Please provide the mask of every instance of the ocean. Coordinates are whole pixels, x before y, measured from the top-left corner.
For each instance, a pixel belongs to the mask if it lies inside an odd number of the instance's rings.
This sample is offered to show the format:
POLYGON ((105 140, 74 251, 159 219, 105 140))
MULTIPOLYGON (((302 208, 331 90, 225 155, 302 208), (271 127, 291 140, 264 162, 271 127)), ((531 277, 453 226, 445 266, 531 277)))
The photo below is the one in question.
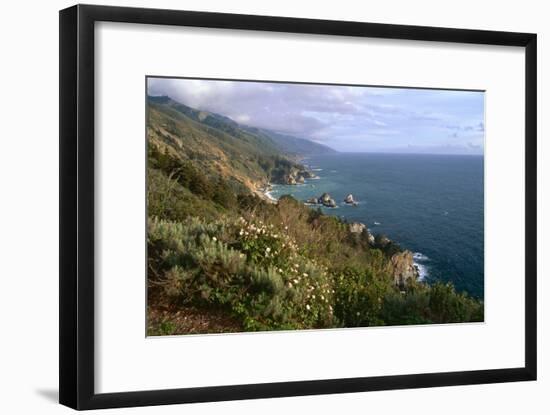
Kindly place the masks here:
POLYGON ((275 198, 289 194, 300 200, 319 196, 324 192, 329 193, 339 205, 335 208, 322 208, 324 213, 341 217, 351 222, 356 221, 364 223, 373 234, 382 233, 413 253, 422 279, 429 283, 436 281, 451 281, 458 291, 465 291, 478 298, 484 297, 484 209, 483 156, 352 153, 336 153, 306 158, 302 161, 319 176, 301 185, 274 185, 270 195, 275 198), (358 203, 355 207, 346 204, 342 201, 350 192, 358 203))

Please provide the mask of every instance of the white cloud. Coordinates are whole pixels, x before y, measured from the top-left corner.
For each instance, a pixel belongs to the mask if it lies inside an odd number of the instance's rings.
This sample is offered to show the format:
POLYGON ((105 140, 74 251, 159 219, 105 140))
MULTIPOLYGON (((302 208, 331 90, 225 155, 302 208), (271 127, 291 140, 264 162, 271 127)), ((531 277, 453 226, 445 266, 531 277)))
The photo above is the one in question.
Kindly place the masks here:
POLYGON ((149 78, 148 93, 152 95, 167 95, 189 106, 225 115, 240 123, 261 127, 308 138, 327 144, 335 148, 354 148, 358 151, 369 151, 398 146, 409 150, 408 144, 413 136, 417 148, 447 149, 452 152, 473 150, 467 143, 473 143, 484 134, 483 116, 484 110, 483 93, 479 92, 343 86, 231 81, 149 78))

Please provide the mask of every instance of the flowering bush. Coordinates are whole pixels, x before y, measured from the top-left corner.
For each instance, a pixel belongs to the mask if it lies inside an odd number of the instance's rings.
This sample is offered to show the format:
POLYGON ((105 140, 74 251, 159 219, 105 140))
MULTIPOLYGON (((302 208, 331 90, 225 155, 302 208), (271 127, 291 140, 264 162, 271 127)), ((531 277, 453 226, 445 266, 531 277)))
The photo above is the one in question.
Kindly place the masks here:
POLYGON ((160 253, 161 260, 152 265, 152 274, 158 276, 152 283, 163 287, 166 295, 178 301, 196 304, 205 303, 228 307, 232 313, 240 316, 248 330, 326 327, 333 324, 333 293, 332 282, 326 268, 303 256, 293 239, 273 227, 260 222, 249 222, 241 218, 235 222, 220 221, 207 224, 198 219, 194 218, 178 223, 155 219, 149 220, 149 250, 160 253))
POLYGON ((410 284, 403 292, 397 288, 388 272, 387 257, 377 249, 366 250, 362 247, 356 249, 342 242, 342 249, 334 255, 321 247, 323 227, 327 227, 331 235, 338 235, 341 227, 334 228, 331 221, 322 222, 312 235, 303 237, 275 215, 268 221, 249 214, 247 218, 222 217, 212 221, 191 217, 177 222, 155 218, 149 219, 148 228, 149 285, 151 292, 162 296, 172 303, 207 309, 221 310, 241 322, 244 330, 300 329, 338 327, 360 327, 393 324, 418 324, 436 322, 479 321, 483 319, 483 304, 466 296, 456 293, 451 285, 410 284))

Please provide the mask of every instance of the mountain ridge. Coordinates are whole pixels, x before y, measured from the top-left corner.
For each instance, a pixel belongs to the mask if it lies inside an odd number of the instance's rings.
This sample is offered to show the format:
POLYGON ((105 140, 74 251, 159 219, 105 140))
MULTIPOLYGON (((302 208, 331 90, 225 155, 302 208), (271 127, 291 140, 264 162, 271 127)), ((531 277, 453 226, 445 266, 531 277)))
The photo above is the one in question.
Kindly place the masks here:
POLYGON ((180 103, 167 96, 148 96, 147 132, 149 153, 159 153, 152 158, 169 158, 177 161, 179 170, 189 170, 185 165, 189 164, 204 176, 205 181, 218 182, 223 181, 232 188, 235 194, 246 193, 254 193, 264 197, 263 192, 270 183, 295 183, 299 177, 308 175, 304 166, 298 162, 302 155, 295 152, 297 146, 286 148, 265 131, 247 129, 229 118, 222 115, 196 109, 180 103))
POLYGON ((305 138, 292 135, 265 128, 252 126, 239 123, 227 116, 214 112, 197 109, 182 103, 166 95, 154 96, 148 95, 148 101, 158 104, 170 105, 191 118, 195 120, 230 133, 235 129, 240 129, 255 135, 270 139, 278 147, 280 151, 290 156, 296 156, 301 157, 313 155, 336 153, 337 151, 330 147, 305 138))

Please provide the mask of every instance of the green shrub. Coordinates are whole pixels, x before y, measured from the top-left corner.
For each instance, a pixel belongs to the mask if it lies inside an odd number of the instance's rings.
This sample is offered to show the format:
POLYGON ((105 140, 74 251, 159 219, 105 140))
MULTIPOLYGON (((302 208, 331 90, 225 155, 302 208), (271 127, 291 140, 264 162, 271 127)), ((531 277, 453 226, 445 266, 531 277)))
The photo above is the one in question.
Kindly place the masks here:
POLYGON ((483 321, 483 303, 475 300, 464 294, 457 293, 451 283, 436 283, 430 287, 430 296, 429 305, 431 320, 435 323, 450 323, 466 321, 483 321))
POLYGON ((394 290, 386 294, 383 301, 383 305, 380 311, 380 317, 386 325, 426 324, 431 323, 429 305, 429 290, 424 289, 412 290, 404 291, 394 290))
POLYGON ((355 327, 383 325, 384 323, 380 316, 383 305, 384 298, 390 293, 394 292, 396 289, 388 275, 375 275, 368 269, 359 269, 347 268, 335 277, 336 281, 336 293, 335 314, 344 327, 355 327))
POLYGON ((327 270, 301 255, 297 246, 290 238, 276 232, 273 227, 262 224, 249 223, 242 219, 234 222, 218 221, 210 224, 195 218, 180 222, 172 222, 156 219, 149 220, 149 251, 157 253, 159 257, 157 261, 150 262, 150 279, 154 281, 154 286, 162 287, 165 295, 180 302, 198 305, 224 306, 234 315, 240 316, 249 330, 295 328, 329 327, 332 322, 332 286, 327 270))
POLYGON ((148 169, 147 202, 148 216, 177 221, 185 220, 186 218, 196 216, 211 220, 219 217, 221 212, 225 212, 222 207, 208 201, 206 201, 195 195, 190 191, 182 186, 175 180, 167 176, 160 171, 155 169, 148 169))
POLYGON ((149 287, 153 298, 164 297, 167 301, 199 307, 221 309, 240 321, 246 330, 270 330, 436 323, 483 320, 483 304, 463 294, 457 294, 451 285, 410 283, 403 292, 397 288, 388 272, 386 254, 380 250, 371 248, 360 240, 351 238, 347 225, 335 218, 314 213, 292 198, 285 198, 276 205, 258 201, 256 197, 239 198, 243 216, 239 218, 218 213, 216 219, 205 219, 191 216, 175 221, 151 217, 148 222, 149 287), (331 248, 329 242, 338 243, 335 249, 331 248))

